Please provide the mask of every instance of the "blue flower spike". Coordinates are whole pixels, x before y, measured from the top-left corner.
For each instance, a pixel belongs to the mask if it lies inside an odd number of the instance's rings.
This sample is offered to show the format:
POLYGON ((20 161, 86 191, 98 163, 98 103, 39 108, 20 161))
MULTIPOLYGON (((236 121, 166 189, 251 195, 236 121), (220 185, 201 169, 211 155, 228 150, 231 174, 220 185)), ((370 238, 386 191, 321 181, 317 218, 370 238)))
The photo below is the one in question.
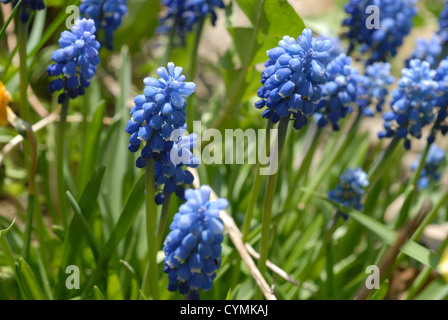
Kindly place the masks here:
POLYGON ((51 58, 56 63, 47 67, 47 74, 51 77, 59 77, 51 81, 48 89, 50 93, 63 91, 59 96, 59 103, 62 103, 67 97, 74 99, 79 95, 83 95, 96 71, 96 67, 101 62, 98 53, 101 44, 96 40, 95 31, 95 24, 93 20, 84 18, 77 20, 71 30, 62 32, 59 41, 61 48, 53 52, 51 58))
POLYGON ((374 111, 381 112, 389 91, 388 87, 393 83, 395 79, 391 74, 391 65, 386 62, 376 62, 366 67, 365 76, 361 76, 358 82, 357 103, 364 116, 370 117, 374 115, 374 111))
POLYGON ((330 123, 332 124, 333 130, 338 131, 340 127, 339 124, 339 120, 343 118, 349 113, 353 111, 352 106, 357 100, 358 82, 362 79, 357 69, 350 66, 351 58, 346 56, 345 54, 341 54, 327 65, 328 82, 323 87, 323 99, 318 103, 316 116, 318 120, 318 126, 323 127, 330 123))
POLYGON ((416 0, 350 0, 345 7, 345 11, 349 16, 345 19, 343 23, 349 30, 343 35, 350 40, 349 54, 353 51, 358 44, 360 53, 369 53, 368 63, 383 61, 387 61, 389 57, 396 55, 398 49, 403 43, 403 39, 409 34, 413 24, 412 20, 417 15, 416 0), (380 24, 380 28, 368 28, 366 23, 371 13, 365 9, 371 5, 376 6, 379 10, 380 15, 377 19, 380 24))
POLYGON ((215 25, 217 18, 216 9, 222 9, 226 7, 222 0, 162 0, 162 4, 165 10, 163 15, 160 19, 157 31, 160 34, 169 34, 173 31, 176 36, 180 39, 180 45, 185 45, 185 39, 188 32, 191 32, 201 17, 204 18, 209 15, 211 19, 212 24, 215 25))
POLYGON ((396 136, 405 140, 405 148, 410 150, 411 144, 411 136, 420 139, 422 135, 422 128, 435 120, 435 107, 437 103, 439 83, 435 80, 436 71, 431 69, 428 62, 416 59, 410 61, 410 67, 402 69, 402 76, 398 82, 398 88, 393 91, 391 105, 392 110, 383 115, 385 131, 382 131, 378 134, 380 138, 396 136))
POLYGON ((83 0, 79 7, 81 16, 89 19, 93 19, 95 22, 97 37, 101 44, 109 50, 113 50, 113 36, 116 29, 121 25, 123 17, 127 12, 127 0, 83 0))
POLYGON ((263 112, 263 117, 276 124, 281 118, 294 117, 294 128, 298 130, 307 124, 309 116, 313 115, 322 96, 322 87, 327 81, 326 66, 330 58, 330 49, 332 45, 331 40, 318 40, 314 38, 311 29, 305 28, 297 40, 287 35, 279 42, 279 46, 272 49, 267 52, 269 59, 265 64, 266 68, 262 73, 261 82, 263 86, 258 91, 258 97, 262 99, 254 105, 259 109, 267 107, 263 112))
POLYGON ((175 214, 173 221, 170 227, 171 232, 166 237, 163 250, 165 254, 164 265, 164 272, 168 274, 169 281, 168 290, 172 292, 178 292, 191 300, 199 300, 199 290, 207 291, 211 289, 217 271, 221 264, 221 255, 224 226, 222 221, 219 217, 219 212, 228 206, 228 201, 222 198, 215 201, 209 201, 211 190, 209 186, 201 186, 198 190, 189 189, 185 191, 186 203, 179 206, 179 212, 175 214))
MULTIPOLYGON (((45 9, 45 5, 43 0, 22 0, 21 6, 22 8, 22 12, 20 15, 20 21, 24 23, 27 23, 29 19, 30 15, 30 10, 41 10, 45 9)), ((0 0, 3 4, 6 4, 12 2, 14 7, 18 4, 18 0, 13 0, 15 1, 9 0, 0 0)))
POLYGON ((160 205, 164 202, 163 193, 175 193, 181 199, 185 198, 183 185, 190 185, 193 181, 193 175, 183 167, 198 167, 199 161, 191 151, 196 144, 197 134, 184 135, 186 128, 186 99, 195 91, 195 84, 191 82, 185 82, 186 76, 182 75, 183 69, 169 62, 167 68, 161 67, 156 70, 160 78, 146 77, 143 82, 146 86, 143 94, 136 96, 134 100, 135 104, 130 111, 131 117, 127 124, 126 132, 130 134, 129 145, 129 151, 136 152, 140 150, 142 142, 145 144, 141 151, 141 155, 136 162, 137 168, 145 168, 146 160, 154 159, 156 163, 155 173, 156 187, 160 192, 156 195, 156 203, 160 205))
MULTIPOLYGON (((436 181, 440 179, 441 175, 439 172, 445 161, 446 153, 445 151, 435 144, 432 144, 428 152, 423 169, 422 169, 417 185, 420 189, 424 189, 428 187, 431 181, 436 181)), ((418 167, 421 157, 419 154, 418 161, 413 163, 411 167, 414 172, 418 167)))
POLYGON ((359 167, 354 169, 348 168, 347 171, 340 176, 340 182, 335 189, 330 191, 328 194, 328 198, 334 201, 343 205, 348 208, 353 208, 357 210, 362 210, 363 206, 361 202, 362 197, 365 192, 364 188, 365 188, 369 185, 369 181, 367 179, 367 174, 359 167))

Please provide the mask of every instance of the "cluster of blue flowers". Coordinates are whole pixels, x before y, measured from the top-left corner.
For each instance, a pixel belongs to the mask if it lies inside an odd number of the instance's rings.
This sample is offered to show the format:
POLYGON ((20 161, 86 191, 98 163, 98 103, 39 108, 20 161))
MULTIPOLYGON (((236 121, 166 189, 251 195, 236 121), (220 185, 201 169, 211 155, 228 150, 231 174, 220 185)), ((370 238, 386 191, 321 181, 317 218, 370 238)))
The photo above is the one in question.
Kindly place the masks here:
POLYGON ((164 245, 165 259, 164 273, 168 273, 169 282, 168 290, 174 292, 178 290, 180 294, 185 295, 189 300, 199 300, 199 289, 206 291, 211 289, 213 281, 216 276, 216 270, 220 268, 224 225, 219 217, 219 212, 228 206, 228 201, 222 198, 215 201, 209 201, 211 190, 209 186, 203 186, 195 190, 189 189, 185 191, 186 203, 180 206, 170 227, 171 231, 166 238, 164 245))
POLYGON ((370 56, 369 63, 376 61, 386 61, 389 56, 395 56, 397 52, 397 48, 402 45, 404 37, 409 34, 412 26, 412 20, 417 12, 416 5, 416 0, 350 0, 345 9, 349 17, 344 20, 343 24, 349 28, 345 35, 350 41, 350 45, 349 52, 353 51, 356 45, 360 45, 359 51, 363 53, 370 52, 370 56), (368 28, 366 24, 371 13, 366 13, 366 8, 371 5, 379 7, 380 16, 380 25, 380 29, 368 28))
POLYGON ((448 1, 445 1, 445 3, 444 7, 439 16, 439 24, 440 28, 439 29, 438 34, 442 39, 443 44, 446 45, 448 42, 448 1))
MULTIPOLYGON (((187 138, 180 138, 186 128, 186 98, 194 92, 196 85, 192 82, 184 82, 185 78, 182 67, 175 67, 174 63, 170 62, 167 69, 163 67, 157 68, 157 74, 162 78, 158 79, 150 77, 144 79, 145 88, 144 94, 136 96, 134 100, 135 104, 130 111, 132 118, 127 122, 126 132, 130 134, 129 147, 130 152, 137 152, 140 148, 142 142, 146 143, 136 163, 136 167, 143 168, 146 164, 146 160, 153 158, 156 162, 156 182, 158 186, 164 184, 164 192, 171 193, 175 191, 180 196, 183 192, 182 184, 191 184, 192 178, 190 173, 180 168, 184 165, 196 168, 199 161, 188 150, 194 146, 197 137, 191 135, 187 138), (178 164, 170 152, 174 149, 178 151, 173 153, 183 158, 178 164)), ((163 203, 163 195, 157 195, 156 200, 159 204, 163 203)))
POLYGON ((272 49, 267 52, 269 59, 265 64, 266 68, 262 73, 261 82, 263 85, 258 91, 258 95, 261 99, 256 103, 256 107, 260 109, 266 106, 267 108, 263 113, 263 117, 275 123, 282 118, 288 118, 292 115, 294 119, 294 128, 298 130, 307 124, 307 117, 312 115, 316 111, 317 103, 322 99, 322 87, 327 81, 326 66, 330 58, 329 51, 332 45, 331 41, 327 40, 320 41, 313 38, 312 31, 306 27, 296 41, 293 37, 286 36, 279 42, 279 46, 272 49))
MULTIPOLYGON (((22 12, 21 12, 20 16, 20 20, 24 23, 28 22, 30 14, 30 10, 41 10, 45 8, 45 4, 44 4, 43 0, 22 0, 21 7, 22 12)), ((2 3, 6 4, 11 2, 13 0, 0 0, 2 3)), ((18 0, 14 0, 13 2, 13 6, 17 6, 18 0)))
POLYGON ((418 59, 423 61, 427 61, 430 65, 431 68, 435 68, 439 62, 440 57, 442 53, 442 48, 443 44, 442 39, 438 34, 434 34, 431 39, 419 38, 416 41, 416 45, 413 53, 411 57, 407 60, 406 65, 408 68, 410 60, 414 59, 418 59))
POLYGON ((50 76, 56 76, 60 78, 52 80, 48 88, 50 93, 57 92, 63 90, 58 99, 59 103, 63 103, 67 97, 74 99, 79 95, 83 95, 86 87, 90 86, 90 81, 93 77, 96 71, 96 66, 101 62, 98 53, 101 44, 96 40, 95 33, 95 24, 93 20, 84 18, 77 20, 71 30, 62 32, 59 41, 61 48, 53 52, 51 58, 56 63, 47 67, 47 74, 50 76))
POLYGON ((192 31, 194 26, 199 20, 200 16, 204 18, 209 14, 211 17, 212 24, 215 25, 217 18, 216 9, 219 8, 223 9, 226 6, 222 0, 162 0, 162 4, 165 8, 165 12, 163 16, 160 20, 159 26, 157 30, 159 34, 168 34, 172 32, 179 37, 181 46, 185 44, 185 38, 188 32, 192 31))
POLYGON ((346 56, 345 54, 341 54, 329 63, 328 62, 327 69, 328 81, 323 87, 323 98, 318 104, 316 116, 319 119, 317 123, 319 127, 324 127, 327 123, 331 122, 334 131, 339 130, 339 120, 345 117, 347 113, 353 112, 352 105, 357 101, 357 88, 360 77, 358 70, 350 66, 351 58, 346 56))
POLYGON ((362 197, 364 193, 364 188, 369 185, 367 178, 367 174, 359 167, 354 169, 348 168, 347 171, 340 176, 340 182, 335 189, 330 191, 328 194, 328 198, 349 208, 353 208, 357 210, 362 210, 363 206, 361 202, 362 197))
POLYGON ((122 17, 127 13, 127 0, 83 0, 79 7, 82 17, 95 20, 97 38, 103 46, 110 50, 113 50, 113 32, 121 25, 122 17))
POLYGON ((393 91, 391 104, 392 110, 383 115, 385 131, 379 133, 379 138, 396 136, 405 139, 405 149, 411 148, 410 136, 421 138, 422 134, 422 128, 432 122, 435 118, 435 108, 437 97, 438 83, 435 81, 436 71, 431 69, 428 62, 417 60, 410 60, 410 67, 402 69, 402 76, 398 82, 398 88, 393 91))
POLYGON ((391 65, 386 62, 376 62, 367 66, 365 71, 365 75, 360 77, 358 82, 357 103, 363 115, 370 117, 374 115, 374 110, 380 113, 385 102, 385 98, 388 94, 388 86, 392 84, 395 78, 391 74, 391 65))
MULTIPOLYGON (((441 176, 438 171, 443 164, 444 163, 446 154, 444 150, 439 147, 435 144, 431 144, 428 154, 425 160, 425 163, 420 175, 418 182, 418 186, 421 190, 427 188, 430 182, 439 180, 441 176)), ((420 154, 418 161, 413 163, 411 168, 414 172, 418 168, 419 162, 421 158, 420 154)))
POLYGON ((441 130, 440 131, 442 135, 446 135, 448 132, 448 124, 446 121, 448 114, 448 59, 443 59, 440 63, 436 71, 435 79, 438 83, 438 96, 436 104, 438 108, 437 118, 434 127, 434 129, 429 138, 428 138, 430 143, 434 141, 437 131, 441 130))

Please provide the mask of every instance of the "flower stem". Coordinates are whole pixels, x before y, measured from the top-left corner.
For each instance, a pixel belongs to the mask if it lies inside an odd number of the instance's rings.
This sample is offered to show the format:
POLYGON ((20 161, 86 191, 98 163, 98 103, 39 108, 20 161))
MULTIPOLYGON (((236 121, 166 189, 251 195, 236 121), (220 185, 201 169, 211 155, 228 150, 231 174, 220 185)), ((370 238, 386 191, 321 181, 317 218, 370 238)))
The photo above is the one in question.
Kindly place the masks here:
POLYGON ((158 249, 157 246, 156 227, 157 221, 157 206, 155 202, 155 160, 152 158, 147 160, 146 169, 146 209, 146 227, 147 235, 148 257, 148 266, 145 273, 143 287, 142 291, 147 297, 151 296, 155 301, 159 299, 158 271, 156 257, 158 249))
POLYGON ((161 214, 157 231, 157 248, 160 248, 161 242, 162 244, 162 239, 166 226, 167 219, 168 217, 171 199, 171 193, 164 193, 165 198, 165 202, 163 203, 162 210, 161 214))
POLYGON ((65 131, 66 125, 69 106, 69 99, 67 96, 61 106, 60 117, 57 129, 56 143, 57 153, 56 157, 57 165, 57 182, 58 190, 59 208, 63 224, 65 228, 68 226, 68 222, 66 202, 66 191, 64 175, 64 153, 65 131))
POLYGON ((401 139, 396 136, 395 135, 390 142, 388 146, 382 153, 370 169, 368 173, 368 179, 370 183, 369 188, 365 194, 369 194, 387 165, 388 161, 391 157, 399 143, 401 139))
POLYGON ((30 144, 30 161, 28 183, 28 204, 26 221, 25 238, 23 252, 23 256, 25 260, 29 260, 29 250, 31 242, 31 235, 33 227, 34 210, 36 198, 35 197, 35 178, 37 170, 37 142, 36 137, 34 133, 30 124, 26 122, 21 121, 26 137, 30 144))
MULTIPOLYGON (((264 212, 262 222, 262 229, 260 251, 260 257, 258 263, 258 268, 263 276, 266 272, 266 263, 268 256, 269 244, 270 228, 270 224, 272 209, 273 202, 275 195, 275 190, 276 188, 279 170, 277 165, 277 171, 273 174, 269 176, 266 189, 264 207, 264 212)), ((277 145, 278 143, 277 158, 277 164, 280 164, 281 160, 281 157, 286 137, 287 130, 289 122, 289 117, 287 118, 281 118, 278 128, 277 145)))
POLYGON ((422 155, 417 169, 414 173, 414 175, 410 185, 405 192, 405 200, 399 214, 397 219, 394 224, 395 229, 399 228, 407 219, 412 201, 415 197, 417 192, 417 186, 420 176, 425 164, 428 153, 430 148, 430 144, 427 145, 422 155))

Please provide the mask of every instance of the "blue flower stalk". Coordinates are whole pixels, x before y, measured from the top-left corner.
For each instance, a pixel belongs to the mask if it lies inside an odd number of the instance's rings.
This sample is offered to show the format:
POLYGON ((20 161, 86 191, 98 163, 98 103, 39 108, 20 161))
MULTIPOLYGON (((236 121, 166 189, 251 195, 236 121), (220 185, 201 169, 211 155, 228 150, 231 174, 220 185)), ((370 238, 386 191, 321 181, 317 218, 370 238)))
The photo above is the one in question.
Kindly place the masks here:
POLYGON ((367 174, 359 167, 354 169, 348 168, 340 177, 340 182, 335 189, 330 191, 328 194, 328 198, 348 208, 353 208, 357 210, 362 210, 363 206, 361 200, 365 192, 365 188, 369 185, 369 181, 367 179, 367 174))
MULTIPOLYGON (((444 150, 435 144, 432 144, 429 149, 424 165, 419 176, 417 185, 419 189, 423 189, 427 188, 432 181, 437 181, 441 178, 440 170, 445 162, 446 154, 445 150, 444 150)), ((419 163, 422 155, 419 154, 418 161, 414 162, 411 167, 412 171, 418 170, 419 163)))
POLYGON ((202 21, 208 16, 210 16, 212 24, 215 25, 217 18, 216 9, 225 9, 225 3, 221 0, 162 0, 162 5, 164 8, 163 15, 159 21, 159 26, 156 31, 160 34, 172 34, 171 38, 175 36, 179 41, 179 45, 185 45, 185 39, 187 34, 192 31, 195 25, 202 21))
POLYGON ((365 75, 360 77, 357 88, 358 88, 357 95, 357 103, 361 112, 364 116, 371 117, 373 116, 375 111, 380 112, 382 111, 386 96, 388 95, 389 91, 388 87, 393 84, 395 79, 391 74, 391 65, 386 62, 376 62, 367 66, 365 71, 365 75))
POLYGON ((409 34, 413 24, 412 19, 417 15, 416 0, 350 0, 345 7, 345 11, 349 16, 344 20, 343 25, 349 29, 344 35, 350 42, 349 55, 358 45, 360 53, 368 53, 368 63, 382 61, 386 61, 397 54, 397 50, 402 44, 405 37, 409 34), (379 17, 380 28, 368 28, 367 24, 370 13, 366 13, 366 8, 371 5, 379 7, 379 17))
POLYGON ((332 45, 330 40, 319 41, 314 38, 311 29, 305 28, 297 40, 287 35, 279 42, 279 46, 272 49, 267 52, 269 59, 265 64, 266 68, 262 73, 261 82, 263 86, 258 91, 258 95, 261 99, 254 105, 260 109, 266 107, 262 116, 275 124, 282 118, 294 118, 294 128, 299 130, 307 124, 307 118, 316 112, 317 104, 322 99, 322 87, 327 81, 326 66, 330 58, 330 49, 332 45))
POLYGON ((127 12, 127 0, 83 0, 79 7, 81 16, 95 21, 97 39, 99 40, 101 44, 109 50, 113 50, 114 31, 121 25, 123 17, 127 12))
POLYGON ((410 68, 404 68, 402 71, 402 76, 398 82, 398 88, 393 91, 391 105, 392 110, 383 115, 385 131, 379 132, 379 138, 394 137, 405 140, 405 148, 410 150, 411 144, 411 137, 421 138, 422 134, 422 128, 435 120, 435 108, 437 100, 437 91, 439 87, 438 83, 435 79, 436 71, 431 69, 428 62, 417 60, 410 60, 410 68))
POLYGON ((200 295, 199 290, 206 291, 211 289, 217 271, 221 264, 221 256, 224 226, 219 216, 219 212, 228 206, 228 201, 222 198, 215 201, 209 201, 211 190, 209 186, 201 186, 198 190, 188 189, 185 193, 186 203, 179 206, 179 212, 175 214, 173 221, 170 227, 171 231, 166 238, 163 249, 165 253, 164 266, 164 272, 168 274, 169 281, 168 290, 172 292, 178 291, 185 297, 192 300, 199 300, 200 295))
POLYGON ((438 132, 440 132, 443 136, 447 134, 448 130, 448 121, 447 123, 448 109, 448 59, 443 59, 440 63, 436 71, 435 79, 438 83, 437 99, 436 101, 437 117, 435 123, 433 127, 430 135, 428 138, 428 143, 433 143, 435 140, 438 132))
POLYGON ((95 33, 95 25, 93 19, 77 19, 70 31, 63 31, 59 40, 61 48, 56 50, 52 53, 51 58, 55 63, 47 67, 47 75, 51 77, 58 77, 51 81, 48 89, 50 93, 59 92, 58 101, 61 105, 60 118, 57 137, 57 172, 59 199, 59 206, 64 226, 68 226, 68 221, 66 205, 66 190, 64 182, 63 166, 64 158, 64 141, 66 121, 69 105, 69 100, 84 94, 86 89, 89 85, 96 71, 96 67, 100 62, 98 54, 100 47, 100 43, 96 40, 95 33))
POLYGON ((319 127, 323 127, 330 123, 336 132, 340 129, 339 121, 349 113, 353 111, 352 105, 357 101, 358 82, 360 81, 361 77, 357 69, 350 66, 351 58, 346 56, 345 54, 341 54, 327 65, 328 82, 323 86, 323 97, 318 104, 316 113, 317 123, 319 127))
MULTIPOLYGON (((278 163, 280 163, 286 137, 287 129, 292 116, 293 120, 293 126, 297 131, 306 125, 308 121, 308 117, 313 115, 322 96, 322 86, 327 82, 326 66, 330 58, 331 41, 326 39, 321 41, 314 38, 311 29, 305 28, 297 40, 289 36, 284 36, 277 47, 267 51, 268 59, 265 65, 266 69, 262 72, 261 79, 262 86, 258 91, 258 95, 261 99, 254 105, 259 109, 266 108, 263 112, 263 117, 274 124, 279 122, 277 139, 278 147, 278 163)), ((260 258, 258 262, 259 270, 263 275, 266 271, 266 262, 268 257, 271 213, 277 182, 279 167, 276 172, 269 176, 266 188, 262 224, 262 232, 260 246, 260 258)), ((261 297, 261 292, 257 291, 257 297, 261 297)))
POLYGON ((51 77, 59 77, 50 82, 48 89, 50 93, 63 91, 59 95, 58 102, 62 104, 69 98, 73 99, 85 93, 85 89, 90 85, 90 82, 96 72, 96 68, 100 61, 98 53, 100 48, 100 44, 96 39, 95 32, 96 34, 95 22, 91 19, 77 19, 71 31, 63 31, 59 40, 60 48, 52 53, 51 58, 55 63, 47 67, 47 75, 51 77))
MULTIPOLYGON (((136 96, 130 113, 133 117, 127 123, 126 132, 130 134, 128 150, 135 153, 140 150, 142 142, 145 143, 136 162, 137 168, 146 168, 146 221, 148 253, 148 264, 143 281, 142 291, 146 296, 150 294, 155 299, 159 298, 158 276, 156 258, 158 247, 158 238, 163 232, 165 226, 166 216, 162 216, 159 223, 159 230, 157 230, 157 206, 165 202, 165 195, 175 192, 183 201, 184 197, 184 184, 190 184, 194 181, 191 173, 183 168, 185 166, 196 167, 199 162, 190 151, 196 142, 197 136, 193 135, 182 137, 186 127, 186 99, 195 91, 195 84, 191 82, 185 82, 186 78, 183 74, 183 68, 175 66, 171 61, 166 68, 161 67, 156 70, 160 78, 146 77, 143 82, 146 86, 143 94, 136 96)), ((170 204, 165 203, 165 208, 170 204)))
POLYGON ((155 160, 155 185, 157 189, 161 189, 155 199, 158 205, 163 204, 164 200, 163 192, 168 193, 176 193, 182 200, 184 191, 183 185, 192 183, 193 177, 189 171, 185 170, 183 166, 192 167, 198 167, 199 160, 189 151, 196 145, 197 135, 193 134, 182 138, 186 128, 186 99, 195 91, 195 84, 191 82, 185 82, 186 76, 182 75, 183 69, 170 62, 167 69, 163 67, 158 69, 157 73, 161 78, 157 79, 150 77, 144 79, 145 86, 144 94, 136 96, 134 100, 135 104, 130 111, 132 118, 127 122, 126 132, 130 134, 128 150, 135 153, 141 149, 141 153, 136 162, 137 168, 145 168, 148 160, 155 160))
MULTIPOLYGON (((41 10, 45 9, 45 5, 43 0, 22 0, 20 4, 21 7, 20 20, 23 23, 27 23, 29 19, 30 15, 30 10, 41 10)), ((12 2, 14 7, 19 3, 19 0, 0 0, 3 4, 6 4, 12 2)))

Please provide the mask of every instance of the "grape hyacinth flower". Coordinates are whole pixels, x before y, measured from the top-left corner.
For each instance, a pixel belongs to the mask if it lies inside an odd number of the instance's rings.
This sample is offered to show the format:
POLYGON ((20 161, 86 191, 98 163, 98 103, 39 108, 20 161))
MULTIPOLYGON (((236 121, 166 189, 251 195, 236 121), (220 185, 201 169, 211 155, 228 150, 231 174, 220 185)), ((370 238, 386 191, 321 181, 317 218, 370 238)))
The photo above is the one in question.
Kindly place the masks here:
MULTIPOLYGON (((23 0, 21 4, 22 8, 22 12, 20 16, 20 20, 24 23, 27 23, 29 19, 30 15, 30 10, 40 10, 45 9, 45 5, 43 0, 23 0)), ((6 4, 12 1, 13 0, 0 0, 2 3, 6 4)), ((17 4, 19 0, 14 0, 13 3, 14 8, 17 4)))
POLYGON ((192 31, 194 26, 199 20, 200 17, 204 18, 208 15, 210 15, 212 24, 215 25, 217 19, 216 8, 226 8, 222 0, 162 0, 162 5, 165 9, 165 11, 159 22, 159 26, 156 31, 160 34, 169 34, 172 32, 180 38, 180 45, 184 46, 187 33, 192 31))
POLYGON ((80 12, 82 17, 89 19, 93 19, 95 21, 97 38, 103 46, 104 46, 109 50, 113 50, 113 33, 121 24, 123 16, 127 13, 127 0, 83 0, 79 7, 80 12))
POLYGON ((445 3, 444 7, 440 13, 439 18, 439 30, 437 33, 442 39, 443 44, 446 45, 448 41, 448 1, 445 1, 445 3))
MULTIPOLYGON (((156 182, 158 186, 164 184, 164 192, 175 193, 182 198, 183 189, 179 186, 192 183, 192 175, 180 167, 184 165, 195 167, 199 161, 189 151, 196 143, 197 135, 182 137, 186 127, 186 98, 194 92, 196 85, 192 82, 184 82, 185 78, 182 67, 175 67, 174 63, 170 62, 167 69, 163 67, 158 68, 157 73, 161 78, 159 79, 148 77, 144 79, 145 87, 144 94, 136 96, 134 100, 135 104, 130 111, 132 118, 127 122, 126 132, 130 134, 129 145, 130 152, 139 152, 142 141, 146 143, 141 152, 141 156, 137 159, 136 166, 144 169, 147 160, 153 158, 156 162, 156 182), (183 160, 186 154, 189 161, 175 162, 170 152, 174 149, 173 154, 181 154, 183 160)), ((158 195, 156 200, 158 204, 163 204, 163 195, 158 195)))
POLYGON ((413 59, 417 59, 429 62, 431 68, 435 68, 439 62, 440 57, 442 53, 442 38, 438 34, 434 34, 430 40, 423 38, 417 38, 416 43, 415 49, 412 55, 406 62, 406 66, 409 67, 409 61, 413 59))
POLYGON ((352 52, 357 44, 360 44, 360 53, 370 52, 369 63, 376 61, 386 61, 389 56, 396 56, 398 48, 402 45, 404 37, 408 35, 412 26, 412 18, 417 14, 416 4, 416 0, 350 0, 348 4, 345 6, 345 10, 349 17, 345 19, 343 23, 348 29, 344 36, 350 40, 350 45, 349 52, 352 52), (371 13, 366 13, 366 8, 371 5, 377 6, 380 11, 380 29, 374 28, 368 29, 366 23, 371 13))
POLYGON ((448 131, 448 124, 446 121, 448 113, 448 59, 445 59, 440 62, 439 66, 436 71, 436 75, 435 79, 438 83, 438 97, 436 102, 436 106, 438 110, 436 122, 432 131, 428 139, 429 144, 435 141, 436 134, 439 129, 442 135, 446 135, 448 131))
POLYGON ((170 227, 171 231, 166 238, 163 249, 165 253, 164 265, 164 272, 168 274, 169 281, 168 290, 172 292, 178 291, 189 299, 194 300, 199 300, 199 289, 206 291, 210 290, 214 279, 221 263, 221 244, 223 240, 224 225, 219 216, 219 212, 228 206, 228 201, 222 198, 215 201, 209 201, 211 190, 209 186, 202 186, 198 190, 189 189, 184 192, 187 202, 179 207, 179 211, 175 216, 170 227))
MULTIPOLYGON (((184 189, 183 185, 192 185, 194 178, 190 171, 183 169, 183 166, 194 168, 198 167, 199 161, 190 150, 195 147, 198 136, 194 133, 187 136, 180 136, 178 140, 173 143, 170 151, 162 153, 161 160, 156 162, 155 177, 156 185, 156 189, 160 186, 164 185, 163 192, 161 192, 156 195, 156 202, 159 206, 164 203, 165 199, 164 193, 171 193, 175 192, 179 199, 184 200, 184 189)), ((186 128, 186 124, 184 127, 179 130, 179 135, 182 135, 186 128)))
MULTIPOLYGON (((422 170, 417 184, 420 189, 424 189, 428 187, 430 181, 435 181, 439 180, 441 176, 438 172, 444 162, 446 154, 444 150, 434 144, 432 144, 429 149, 427 157, 426 157, 424 166, 422 170)), ((411 168, 414 172, 418 167, 421 156, 420 154, 418 161, 413 163, 411 168)))
POLYGON ((50 82, 49 89, 49 93, 57 92, 63 90, 58 99, 59 103, 63 103, 67 97, 74 99, 79 95, 83 95, 86 87, 88 87, 96 71, 96 66, 101 62, 98 53, 101 44, 96 40, 95 33, 95 24, 92 19, 78 19, 70 31, 63 31, 59 40, 60 48, 53 52, 51 58, 56 63, 47 67, 47 74, 52 77, 57 76, 58 78, 50 82))
POLYGON ((357 103, 363 115, 370 117, 374 115, 374 110, 380 113, 385 102, 385 98, 388 94, 388 87, 393 83, 395 79, 391 74, 391 65, 386 62, 376 62, 366 67, 365 75, 360 77, 358 82, 357 103))
POLYGON ((334 131, 339 130, 339 120, 344 117, 353 110, 352 105, 356 102, 357 96, 357 88, 360 75, 357 69, 350 66, 351 58, 346 56, 345 54, 341 54, 329 63, 328 62, 327 69, 328 81, 323 87, 323 99, 318 103, 317 108, 316 116, 318 120, 317 123, 319 127, 325 127, 330 121, 334 131))
POLYGON ((353 208, 357 210, 362 210, 363 206, 361 202, 361 199, 364 193, 364 188, 368 186, 369 182, 367 179, 367 174, 359 167, 354 169, 348 168, 347 171, 340 176, 340 182, 335 189, 330 191, 328 194, 329 199, 341 204, 348 208, 353 208))
POLYGON ((326 66, 330 58, 329 53, 332 43, 328 40, 319 41, 314 38, 310 29, 306 28, 296 41, 293 37, 286 36, 279 42, 279 46, 272 49, 267 52, 269 58, 265 65, 266 69, 262 72, 261 81, 263 85, 258 91, 258 95, 261 99, 254 105, 260 109, 267 106, 262 116, 276 124, 281 118, 288 118, 292 115, 294 119, 294 127, 297 131, 307 124, 307 117, 312 115, 316 110, 316 106, 322 97, 322 87, 327 81, 326 66))
POLYGON ((436 104, 437 98, 438 83, 435 81, 436 71, 431 69, 429 63, 417 59, 410 61, 410 67, 402 69, 402 76, 398 82, 398 88, 393 91, 391 105, 392 110, 383 115, 385 131, 379 132, 380 138, 397 136, 399 138, 405 139, 405 149, 411 148, 410 136, 421 138, 422 134, 422 128, 434 121, 435 117, 434 109, 436 104))

